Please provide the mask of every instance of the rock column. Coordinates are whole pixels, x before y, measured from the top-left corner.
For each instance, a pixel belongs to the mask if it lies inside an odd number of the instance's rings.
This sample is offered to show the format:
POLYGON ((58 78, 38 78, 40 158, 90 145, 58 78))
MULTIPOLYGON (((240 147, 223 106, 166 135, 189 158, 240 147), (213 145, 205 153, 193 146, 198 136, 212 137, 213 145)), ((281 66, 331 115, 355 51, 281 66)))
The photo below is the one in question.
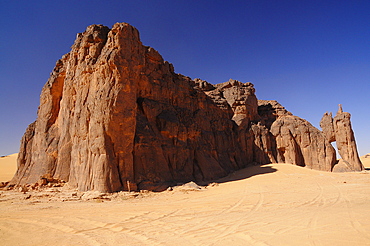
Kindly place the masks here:
POLYGON ((334 166, 332 171, 336 172, 355 171, 360 171, 364 170, 364 167, 360 160, 358 153, 353 130, 352 129, 350 118, 352 116, 347 112, 343 112, 341 104, 339 107, 336 117, 332 118, 332 114, 325 113, 320 123, 320 126, 323 130, 325 136, 330 143, 336 141, 337 148, 339 153, 342 158, 338 163, 334 166))

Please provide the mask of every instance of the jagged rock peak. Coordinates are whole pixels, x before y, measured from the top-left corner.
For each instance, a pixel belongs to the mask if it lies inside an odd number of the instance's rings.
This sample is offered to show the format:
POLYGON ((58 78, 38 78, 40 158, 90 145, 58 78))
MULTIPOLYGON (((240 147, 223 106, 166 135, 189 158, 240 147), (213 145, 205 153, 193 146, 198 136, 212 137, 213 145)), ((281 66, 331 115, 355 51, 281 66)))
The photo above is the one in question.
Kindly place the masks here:
POLYGON ((337 115, 341 114, 342 113, 343 113, 342 105, 340 104, 339 103, 338 108, 337 115))
POLYGON ((257 109, 258 105, 257 100, 255 93, 255 89, 253 84, 249 82, 243 83, 237 80, 230 79, 226 82, 221 83, 219 84, 213 85, 204 80, 198 79, 193 80, 195 84, 194 88, 203 91, 207 95, 222 109, 226 111, 232 115, 232 120, 238 125, 248 125, 250 121, 255 121, 259 120, 257 109), (230 109, 233 111, 230 113, 230 109))
POLYGON ((257 111, 258 105, 257 98, 255 94, 255 89, 253 84, 249 82, 245 83, 236 80, 230 79, 229 81, 216 85, 216 88, 221 91, 224 97, 232 109, 234 113, 233 118, 237 125, 248 125, 250 121, 255 121, 259 120, 259 116, 257 111))
POLYGON ((225 89, 236 86, 237 87, 246 87, 250 88, 251 92, 251 93, 255 93, 254 85, 250 82, 248 82, 244 83, 237 80, 231 79, 231 78, 227 81, 222 83, 216 84, 216 87, 222 90, 223 89, 225 89))
POLYGON ((258 113, 261 118, 261 122, 269 129, 270 129, 273 122, 277 119, 282 116, 288 115, 292 115, 292 113, 288 111, 279 103, 275 100, 258 100, 258 113))
POLYGON ((195 86, 194 88, 201 90, 207 92, 205 91, 210 91, 215 89, 215 86, 208 82, 199 78, 195 78, 194 80, 195 86))

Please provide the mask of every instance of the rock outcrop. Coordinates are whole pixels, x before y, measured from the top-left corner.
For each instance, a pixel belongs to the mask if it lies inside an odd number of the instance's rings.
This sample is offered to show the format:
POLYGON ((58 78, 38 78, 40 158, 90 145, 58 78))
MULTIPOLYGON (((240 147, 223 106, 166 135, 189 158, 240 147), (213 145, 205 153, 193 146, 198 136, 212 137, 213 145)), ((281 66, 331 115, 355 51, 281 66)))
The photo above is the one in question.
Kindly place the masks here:
MULTIPOLYGON (((222 84, 214 85, 199 79, 192 80, 188 77, 175 73, 172 64, 165 61, 157 51, 142 44, 137 29, 125 23, 117 23, 111 29, 101 25, 90 25, 84 33, 79 34, 70 52, 62 57, 57 63, 42 91, 37 120, 29 126, 22 140, 18 163, 18 170, 12 181, 12 186, 38 182, 42 176, 65 182, 71 187, 82 191, 95 190, 105 192, 142 189, 161 190, 170 185, 182 182, 214 180, 253 163, 260 164, 283 161, 320 170, 331 171, 335 161, 335 152, 323 134, 306 121, 293 115, 275 101, 258 101, 253 84, 230 80, 222 84)), ((344 121, 338 119, 338 127, 344 121)))
POLYGON ((341 104, 334 119, 331 114, 325 113, 321 119, 320 126, 323 130, 325 136, 330 143, 336 141, 337 148, 339 153, 342 158, 336 166, 332 170, 336 172, 355 171, 360 171, 364 170, 364 166, 362 164, 358 154, 357 149, 356 143, 350 120, 351 115, 347 112, 343 112, 341 104))
POLYGON ((35 183, 45 174, 51 174, 54 178, 67 181, 70 186, 83 190, 118 191, 116 190, 155 189, 155 185, 167 182, 186 182, 192 180, 210 180, 226 175, 231 171, 244 167, 248 164, 241 157, 236 135, 233 130, 235 123, 228 117, 232 112, 231 108, 220 109, 212 100, 203 93, 193 88, 195 84, 190 78, 174 73, 173 66, 162 58, 158 52, 140 42, 138 30, 127 24, 118 22, 111 30, 103 25, 89 26, 85 32, 78 35, 71 51, 58 61, 54 70, 42 91, 37 121, 29 127, 23 139, 18 171, 12 182, 18 184, 35 183))
POLYGON ((331 171, 336 161, 336 157, 335 150, 320 131, 314 127, 307 121, 296 116, 281 116, 271 125, 271 133, 275 136, 277 149, 277 158, 278 162, 282 162, 289 163, 301 166, 306 166, 312 169, 327 171, 331 171))

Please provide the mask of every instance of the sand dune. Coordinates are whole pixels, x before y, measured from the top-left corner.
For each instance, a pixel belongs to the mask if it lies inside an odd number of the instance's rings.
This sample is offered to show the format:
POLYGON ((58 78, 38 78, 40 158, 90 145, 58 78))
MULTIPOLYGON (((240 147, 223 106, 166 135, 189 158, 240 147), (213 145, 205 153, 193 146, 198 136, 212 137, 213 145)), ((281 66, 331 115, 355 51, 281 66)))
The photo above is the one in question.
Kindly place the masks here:
POLYGON ((14 175, 16 171, 17 166, 16 162, 17 160, 18 154, 13 154, 8 156, 2 157, 0 157, 0 182, 3 182, 10 181, 14 175))
POLYGON ((370 153, 365 155, 361 157, 360 156, 361 161, 365 167, 366 168, 370 168, 370 153))
POLYGON ((119 197, 110 201, 98 199, 90 201, 58 201, 46 196, 40 199, 18 192, 13 193, 19 198, 15 198, 8 192, 2 191, 0 198, 0 245, 177 245, 351 245, 370 245, 370 171, 358 173, 330 173, 311 170, 287 164, 272 164, 259 167, 251 167, 237 172, 218 182, 218 185, 197 191, 188 191, 179 189, 157 193, 136 194, 136 198, 119 197))

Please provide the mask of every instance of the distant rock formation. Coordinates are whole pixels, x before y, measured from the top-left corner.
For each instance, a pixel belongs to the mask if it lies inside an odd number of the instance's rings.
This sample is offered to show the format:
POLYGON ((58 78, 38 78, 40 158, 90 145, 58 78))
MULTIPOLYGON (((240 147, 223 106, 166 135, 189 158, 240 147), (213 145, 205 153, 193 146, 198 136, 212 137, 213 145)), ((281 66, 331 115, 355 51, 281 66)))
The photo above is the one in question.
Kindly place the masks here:
MULTIPOLYGON (((172 64, 164 61, 160 54, 152 48, 142 45, 137 29, 125 23, 117 23, 111 29, 101 25, 90 25, 84 33, 78 34, 70 52, 62 57, 57 63, 42 91, 37 120, 29 126, 22 139, 18 162, 18 170, 10 185, 20 185, 37 182, 42 176, 68 182, 69 186, 83 191, 96 190, 105 192, 142 189, 161 190, 166 186, 181 182, 214 180, 251 164, 263 164, 280 161, 321 170, 331 171, 335 163, 335 151, 322 133, 306 121, 293 115, 275 101, 257 100, 253 84, 230 80, 215 86, 203 80, 190 78, 174 72, 172 64)), ((340 128, 343 121, 338 118, 336 127, 340 128)))
POLYGON ((334 166, 333 170, 334 172, 357 171, 361 171, 365 169, 358 155, 356 143, 350 120, 351 115, 347 112, 343 112, 341 104, 339 107, 336 117, 332 118, 332 114, 325 113, 321 119, 320 126, 323 130, 325 136, 330 143, 336 141, 337 148, 340 155, 343 159, 340 159, 338 164, 334 166))

